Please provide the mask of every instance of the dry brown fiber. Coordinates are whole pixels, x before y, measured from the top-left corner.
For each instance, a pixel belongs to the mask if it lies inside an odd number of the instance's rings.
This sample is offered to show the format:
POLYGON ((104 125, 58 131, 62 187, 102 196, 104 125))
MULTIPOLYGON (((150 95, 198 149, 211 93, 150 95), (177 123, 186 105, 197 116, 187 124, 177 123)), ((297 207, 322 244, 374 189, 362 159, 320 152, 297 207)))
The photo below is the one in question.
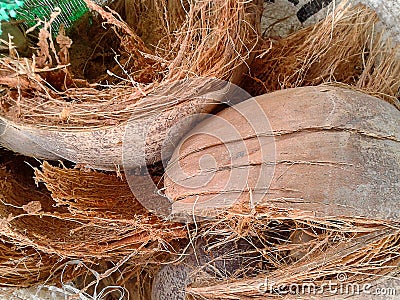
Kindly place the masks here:
POLYGON ((28 286, 40 283, 64 283, 83 274, 91 274, 90 268, 98 268, 107 261, 116 264, 127 257, 131 258, 127 265, 133 264, 136 268, 175 257, 179 240, 186 237, 187 232, 182 224, 168 223, 149 214, 133 197, 126 182, 113 174, 105 174, 92 171, 54 167, 45 162, 40 171, 36 169, 36 180, 45 183, 48 191, 41 182, 36 188, 29 171, 30 167, 24 164, 23 157, 12 157, 3 163, 0 169, 0 193, 1 241, 0 245, 2 257, 0 264, 0 286, 28 286), (109 193, 111 185, 114 193, 109 193))
POLYGON ((39 190, 25 178, 16 172, 11 170, 1 169, 1 189, 0 196, 2 204, 0 213, 3 221, 2 234, 13 239, 15 243, 33 247, 47 253, 70 258, 117 258, 133 252, 137 252, 137 259, 142 255, 146 257, 157 252, 157 246, 163 243, 167 244, 169 240, 185 236, 185 231, 180 224, 167 223, 151 215, 142 208, 126 189, 127 185, 115 176, 74 170, 67 171, 44 164, 43 172, 37 171, 38 179, 44 181, 53 193, 54 200, 46 189, 39 190), (110 199, 113 195, 108 194, 109 186, 104 186, 105 182, 112 183, 116 192, 115 198, 110 199), (85 210, 78 210, 80 202, 89 203, 85 210), (63 177, 62 184, 53 184, 59 175, 63 177), (90 207, 94 196, 98 205, 90 207), (65 205, 72 199, 77 201, 71 205, 65 205), (117 191, 122 191, 123 197, 119 196, 117 191), (124 201, 124 205, 118 205, 120 201, 124 201), (65 186, 69 194, 65 195, 65 186), (105 198, 98 197, 101 193, 105 198), (93 190, 97 191, 94 195, 93 190))
MULTIPOLYGON (((169 87, 178 80, 202 78, 217 78, 239 83, 243 69, 247 67, 253 56, 252 51, 258 44, 260 28, 258 2, 216 1, 207 1, 192 2, 185 15, 180 30, 170 32, 171 28, 163 27, 163 38, 160 42, 170 39, 163 50, 153 50, 131 29, 110 13, 99 7, 92 5, 106 21, 117 26, 121 37, 121 51, 128 55, 126 62, 116 63, 116 67, 129 69, 132 63, 133 68, 122 75, 126 78, 118 85, 101 86, 84 84, 77 88, 77 82, 71 79, 67 68, 61 66, 59 70, 45 70, 54 66, 37 66, 30 60, 4 59, 0 60, 2 67, 0 82, 9 87, 1 97, 2 103, 0 117, 0 125, 5 131, 0 140, 0 144, 7 148, 25 155, 46 159, 66 158, 76 163, 88 164, 99 169, 113 170, 121 164, 123 138, 127 121, 135 111, 137 118, 147 121, 157 113, 160 121, 152 123, 149 134, 147 163, 154 163, 161 158, 161 144, 169 127, 188 115, 202 112, 209 113, 219 104, 207 99, 195 99, 191 96, 197 92, 198 85, 186 86, 182 95, 177 98, 168 89, 152 98, 149 94, 162 87, 169 87), (148 67, 159 75, 148 81, 136 78, 137 72, 149 73, 148 67), (44 140, 46 145, 42 145, 40 153, 33 149, 32 140, 39 144, 44 140), (60 82, 65 84, 58 92, 49 86, 59 86, 60 82), (84 143, 76 142, 85 139, 84 143), (99 139, 99 134, 105 138, 99 139)), ((154 15, 163 25, 166 15, 156 10, 154 15)), ((157 1, 149 1, 158 4, 158 10, 163 6, 157 1)), ((179 0, 174 1, 183 9, 179 0)), ((134 28, 139 31, 145 28, 134 28)))
MULTIPOLYGON (((285 286, 306 284, 312 282, 317 287, 316 291, 324 291, 321 287, 328 282, 335 284, 340 284, 340 276, 346 276, 346 284, 354 283, 360 285, 365 282, 372 282, 386 277, 391 278, 398 276, 398 266, 400 262, 399 249, 399 228, 395 229, 384 228, 378 226, 369 233, 349 236, 331 235, 328 230, 326 235, 320 234, 316 240, 312 240, 312 244, 307 243, 298 245, 292 244, 291 246, 309 247, 306 251, 306 255, 299 260, 288 264, 283 263, 275 271, 262 273, 255 277, 231 280, 214 283, 205 283, 188 288, 187 293, 197 299, 277 299, 295 299, 299 295, 283 294, 278 294, 274 291, 260 288, 267 278, 278 286, 281 284, 285 286), (330 243, 326 240, 336 240, 336 243, 330 243)), ((306 296, 315 299, 321 299, 322 295, 317 296, 311 293, 306 296)), ((324 296, 331 296, 329 291, 325 290, 324 296)), ((362 223, 362 227, 368 225, 362 223)))
MULTIPOLYGON (((3 75, 0 81, 6 85, 18 82, 23 96, 19 99, 14 98, 13 89, 3 96, 3 101, 19 109, 3 109, 2 114, 20 122, 37 126, 51 125, 64 128, 82 127, 86 128, 114 124, 125 121, 131 116, 133 110, 139 110, 144 104, 138 101, 158 86, 186 78, 213 77, 238 82, 245 63, 250 60, 251 52, 257 45, 260 24, 257 20, 257 9, 255 4, 231 0, 227 1, 198 1, 191 5, 180 25, 180 30, 174 32, 172 27, 155 26, 157 30, 163 29, 161 43, 165 48, 161 50, 150 50, 132 29, 126 30, 126 24, 122 24, 103 10, 94 6, 108 21, 123 29, 122 42, 121 46, 137 60, 137 70, 144 70, 148 67, 157 68, 157 73, 163 77, 148 83, 141 83, 133 80, 134 73, 128 75, 122 87, 113 86, 100 90, 93 87, 81 88, 71 87, 59 94, 45 85, 40 73, 32 71, 38 68, 30 61, 4 58, 0 60, 3 75), (64 122, 60 115, 64 108, 68 108, 68 122, 64 122)), ((163 1, 147 1, 159 7, 153 13, 157 21, 162 24, 166 23, 164 12, 159 10, 163 8, 163 1)), ((167 110, 171 99, 167 98, 161 102, 153 103, 155 107, 161 106, 167 110)), ((172 1, 182 10, 181 1, 172 1)), ((147 31, 143 24, 137 31, 147 31)), ((171 11, 172 16, 177 13, 175 9, 171 11)))
MULTIPOLYGON (((21 207, 31 201, 40 201, 43 208, 48 206, 47 217, 41 211, 28 215, 20 208, 1 207, 2 217, 7 218, 10 212, 14 212, 14 216, 23 215, 20 219, 25 221, 19 221, 17 217, 11 220, 11 224, 15 224, 11 232, 7 226, 6 234, 12 237, 17 244, 22 245, 29 245, 50 253, 57 253, 64 256, 79 257, 85 256, 92 257, 106 257, 114 254, 118 257, 122 257, 129 252, 138 248, 138 242, 144 242, 140 238, 136 240, 137 234, 137 227, 132 225, 132 220, 119 220, 120 216, 130 217, 122 205, 122 209, 113 205, 110 198, 104 192, 100 195, 92 190, 88 189, 89 195, 83 193, 86 189, 80 189, 81 185, 86 179, 90 186, 92 185, 103 187, 99 190, 104 190, 104 186, 101 182, 106 181, 107 182, 121 188, 121 194, 116 193, 115 197, 120 197, 133 200, 126 195, 127 187, 114 175, 106 175, 98 173, 86 173, 83 171, 58 168, 53 168, 48 165, 44 165, 43 171, 37 173, 38 178, 46 182, 55 200, 51 199, 47 192, 43 198, 43 192, 33 192, 32 187, 24 188, 20 182, 14 178, 10 178, 10 173, 2 170, 2 200, 8 203, 21 207), (57 224, 64 226, 69 223, 71 228, 64 229, 61 235, 66 237, 66 241, 69 248, 65 248, 64 240, 62 242, 52 240, 48 236, 44 241, 42 238, 45 232, 48 232, 48 226, 57 226, 57 224), (112 240, 105 236, 105 232, 90 221, 97 218, 106 220, 105 224, 109 222, 114 222, 123 228, 116 229, 107 225, 107 233, 111 233, 112 240), (125 244, 123 243, 127 240, 122 240, 123 248, 113 247, 128 235, 133 238, 134 242, 125 244), (14 229, 21 225, 20 229, 35 228, 35 232, 29 232, 24 236, 19 229, 14 229), (63 209, 51 207, 58 202, 59 204, 66 205, 63 209), (85 222, 84 228, 78 228, 76 221, 85 222), (73 186, 78 187, 74 190, 83 194, 70 194, 69 192, 74 191, 73 186), (72 229, 77 229, 77 235, 70 235, 72 229), (104 241, 106 246, 98 247, 100 241, 104 241), (109 241, 117 242, 113 245, 107 245, 109 241), (88 233, 94 235, 87 241, 88 233), (34 234, 38 234, 40 239, 33 238, 34 234), (79 231, 84 230, 85 234, 78 235, 79 231), (37 228, 37 222, 44 225, 37 228), (52 247, 50 249, 47 242, 51 242, 52 247), (107 199, 107 204, 100 200, 107 199), (60 224, 56 219, 61 219, 60 224), (91 251, 89 256, 87 250, 91 251), (40 220, 41 215, 44 220, 40 220), (70 248, 74 244, 75 248, 70 248), (100 178, 100 182, 96 180, 100 178)), ((281 84, 286 87, 287 86, 302 85, 324 81, 336 72, 338 74, 342 74, 337 67, 336 55, 324 55, 319 58, 319 64, 328 68, 314 68, 316 64, 310 64, 315 58, 308 60, 309 56, 305 55, 308 51, 302 48, 293 48, 294 35, 286 40, 277 43, 279 45, 289 44, 282 49, 290 53, 293 49, 304 54, 300 60, 300 66, 295 64, 293 70, 293 56, 288 55, 288 60, 279 60, 280 66, 273 64, 272 70, 284 68, 289 69, 282 74, 295 74, 295 77, 284 78, 284 80, 277 76, 271 84, 267 82, 261 77, 255 76, 263 81, 262 86, 266 86, 267 91, 281 88, 281 84), (323 76, 315 75, 313 70, 330 70, 329 74, 323 76), (308 70, 305 77, 301 70, 308 70), (313 65, 312 69, 308 68, 313 65)), ((346 83, 352 84, 360 88, 364 88, 368 87, 367 91, 382 97, 382 95, 395 104, 394 100, 396 81, 392 79, 399 65, 398 60, 394 60, 390 51, 377 52, 387 58, 380 60, 386 63, 387 67, 381 64, 382 68, 375 68, 373 72, 361 63, 361 71, 366 75, 362 78, 369 78, 369 81, 364 80, 362 84, 359 86, 353 82, 361 82, 353 79, 361 75, 358 71, 354 76, 354 72, 350 72, 349 77, 342 80, 346 83), (388 74, 387 84, 378 84, 374 80, 382 81, 380 74, 388 74), (377 76, 374 72, 379 72, 377 76)), ((271 215, 263 215, 262 208, 259 208, 258 215, 244 214, 245 210, 241 208, 236 214, 221 216, 221 221, 211 224, 203 224, 200 228, 200 233, 206 236, 217 230, 222 234, 229 234, 234 239, 242 235, 247 235, 251 234, 262 235, 262 231, 258 231, 259 228, 265 228, 271 219, 271 215)), ((353 225, 354 220, 343 221, 348 225, 333 231, 352 232, 363 232, 374 226, 382 230, 383 234, 382 239, 374 241, 374 247, 369 247, 368 251, 360 250, 360 244, 355 255, 361 255, 361 261, 366 258, 365 268, 371 267, 374 270, 373 260, 367 260, 371 256, 378 255, 375 247, 381 249, 383 254, 388 253, 392 254, 393 258, 388 259, 391 265, 385 270, 389 270, 398 266, 397 260, 399 251, 398 232, 396 234, 396 228, 392 231, 384 231, 381 226, 390 228, 394 225, 371 224, 365 220, 356 225, 353 225)), ((40 116, 45 119, 45 123, 49 123, 49 119, 57 123, 62 123, 59 119, 59 114, 65 106, 65 102, 60 98, 52 103, 52 99, 46 102, 50 106, 44 111, 35 111, 32 117, 29 104, 34 103, 34 108, 39 108, 38 104, 43 104, 45 99, 49 100, 47 95, 43 94, 43 90, 39 90, 39 97, 21 99, 27 104, 22 103, 22 110, 26 109, 27 116, 34 119, 40 116)), ((73 96, 72 98, 84 97, 91 92, 93 101, 78 104, 76 110, 71 111, 71 122, 75 121, 82 125, 86 117, 84 114, 95 106, 103 113, 101 105, 98 100, 101 98, 108 98, 109 94, 91 89, 70 89, 61 95, 73 96)), ((363 22, 358 22, 357 33, 364 32, 371 32, 376 18, 369 17, 371 12, 357 7, 356 13, 349 11, 340 18, 336 18, 336 21, 344 20, 340 26, 344 29, 335 31, 339 39, 343 39, 347 34, 347 32, 352 30, 353 26, 347 26, 349 22, 362 17, 363 22)), ((317 40, 320 36, 322 43, 315 45, 318 54, 326 44, 327 31, 319 29, 318 25, 312 29, 308 29, 309 40, 317 40)), ((361 42, 357 47, 357 51, 349 56, 347 51, 343 51, 343 56, 339 56, 342 60, 346 62, 355 55, 358 59, 362 58, 363 48, 370 40, 368 35, 360 34, 361 42)), ((137 220, 139 227, 144 224, 146 230, 139 232, 144 232, 143 237, 145 241, 151 240, 150 233, 153 233, 154 222, 147 222, 153 218, 146 215, 144 219, 137 220)), ((109 111, 109 106, 108 105, 100 119, 100 124, 107 116, 118 121, 125 118, 125 111, 122 109, 117 112, 113 111, 109 111)), ((160 225, 158 233, 164 238, 164 230, 167 230, 167 235, 174 236, 178 231, 178 236, 184 236, 184 231, 180 228, 176 228, 177 231, 173 231, 168 225, 160 225)), ((199 71, 198 75, 210 75, 213 71, 220 72, 209 68, 214 65, 205 64, 208 68, 204 71, 198 65, 194 71, 199 71)), ((231 288, 232 286, 225 286, 222 290, 215 287, 211 288, 216 296, 226 295, 228 292, 227 287, 231 288)), ((343 259, 349 258, 349 256, 345 256, 337 260, 333 260, 333 266, 328 267, 332 270, 343 265, 343 259)), ((275 61, 276 54, 271 50, 265 54, 267 58, 267 66, 275 61)), ((238 293, 247 294, 248 290, 240 290, 242 282, 240 280, 232 283, 233 287, 239 287, 238 293)), ((206 295, 210 290, 200 288, 199 290, 192 290, 193 294, 206 295)), ((232 65, 228 65, 222 72, 223 76, 231 74, 232 65)), ((92 116, 88 116, 87 124, 91 126, 99 121, 92 121, 92 116)), ((352 264, 350 270, 354 270, 358 267, 357 260, 352 260, 352 264)), ((345 50, 351 50, 355 46, 352 44, 344 44, 345 50)), ((260 249, 260 252, 265 254, 271 249, 265 246, 265 249, 260 249)), ((321 238, 322 245, 333 241, 321 238)), ((116 92, 125 93, 124 88, 119 88, 116 92)), ((261 73, 266 75, 264 64, 261 73)), ((176 67, 176 72, 186 72, 180 69, 176 67)), ((338 44, 327 44, 337 48, 338 44)), ((320 224, 316 223, 311 226, 320 227, 320 224)), ((184 44, 185 49, 190 48, 188 44, 184 44)), ((298 226, 302 226, 301 220, 298 220, 298 226)), ((283 222, 291 222, 291 220, 280 220, 283 222)), ((35 281, 30 278, 28 282, 32 283, 35 281)), ((304 47, 305 43, 297 43, 304 47)), ((295 39, 302 39, 298 35, 295 39)), ((67 124, 60 124, 63 126, 70 126, 67 124)), ((183 59, 190 56, 189 55, 179 59, 183 59)), ((21 62, 16 65, 21 67, 21 62)), ((283 269, 282 265, 276 266, 283 269)), ((278 47, 274 48, 276 53, 278 47)), ((6 226, 10 225, 8 220, 6 226)), ((316 273, 319 270, 317 265, 316 273)), ((304 37, 304 32, 302 32, 302 37, 304 37)), ((225 41, 229 41, 229 36, 225 41)), ((22 74, 22 78, 27 77, 22 74)), ((121 103, 123 108, 125 103, 121 103)), ((150 251, 152 255, 155 251, 150 251)), ((283 57, 282 54, 277 57, 283 57)), ((89 100, 92 97, 88 95, 89 100)), ((15 60, 12 64, 16 64, 15 60)), ((132 260, 136 260, 135 256, 132 260)), ((257 89, 256 92, 261 91, 257 89)), ((57 95, 56 98, 61 96, 57 95)))
POLYGON ((326 19, 315 25, 296 32, 286 38, 277 40, 270 38, 265 40, 250 68, 250 73, 246 75, 242 83, 253 95, 259 95, 264 93, 286 88, 315 85, 329 82, 343 84, 383 99, 391 103, 400 109, 400 45, 392 43, 390 39, 385 38, 383 32, 379 29, 377 15, 373 10, 361 5, 354 7, 346 7, 346 2, 336 10, 335 14, 328 15, 326 19))

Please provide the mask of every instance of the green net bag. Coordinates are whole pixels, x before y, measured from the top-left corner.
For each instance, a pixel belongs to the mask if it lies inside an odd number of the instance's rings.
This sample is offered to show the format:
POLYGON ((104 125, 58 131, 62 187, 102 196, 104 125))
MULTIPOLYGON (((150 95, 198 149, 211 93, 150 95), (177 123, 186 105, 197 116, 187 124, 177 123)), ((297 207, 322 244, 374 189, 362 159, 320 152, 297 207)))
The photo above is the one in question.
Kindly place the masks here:
MULTIPOLYGON (((24 0, 26 1, 18 0, 0 0, 0 21, 3 22, 13 19, 22 21, 28 27, 32 27, 37 23, 37 19, 45 20, 49 20, 51 14, 57 7, 60 8, 61 12, 57 17, 52 24, 53 31, 55 34, 62 23, 67 28, 68 28, 83 16, 88 11, 88 7, 83 0, 24 0)), ((107 2, 103 0, 93 1, 101 5, 107 2)), ((0 35, 1 33, 1 26, 0 28, 0 35)))

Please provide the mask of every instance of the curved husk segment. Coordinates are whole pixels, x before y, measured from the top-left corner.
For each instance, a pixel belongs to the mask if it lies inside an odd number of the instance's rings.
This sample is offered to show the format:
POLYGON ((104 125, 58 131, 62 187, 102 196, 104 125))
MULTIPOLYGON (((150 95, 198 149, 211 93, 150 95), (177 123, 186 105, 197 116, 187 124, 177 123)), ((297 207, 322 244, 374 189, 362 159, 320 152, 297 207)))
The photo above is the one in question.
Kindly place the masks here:
POLYGON ((255 204, 266 203, 286 216, 307 215, 334 219, 341 216, 350 216, 388 220, 398 220, 400 215, 397 208, 400 197, 400 188, 397 183, 400 166, 400 112, 387 102, 363 93, 343 88, 322 85, 315 87, 304 87, 278 91, 247 100, 222 111, 199 124, 177 145, 166 169, 165 183, 165 194, 174 201, 173 210, 189 217, 194 215, 206 217, 215 214, 219 208, 223 211, 227 204, 242 201, 249 201, 255 204), (267 121, 270 126, 259 126, 267 121), (257 110, 264 113, 256 114, 257 110))
MULTIPOLYGON (((152 164, 161 160, 161 153, 169 153, 174 150, 165 146, 171 144, 172 139, 178 139, 197 122, 227 99, 233 102, 237 101, 242 96, 226 89, 235 90, 231 83, 213 78, 198 78, 178 81, 173 84, 160 87, 150 95, 142 99, 137 105, 128 122, 123 122, 119 124, 117 119, 112 120, 114 125, 110 125, 87 129, 71 128, 53 128, 20 123, 0 116, 0 128, 1 136, 0 143, 5 147, 21 154, 42 159, 52 160, 63 159, 102 170, 116 170, 123 165, 125 169, 152 164), (233 95, 237 100, 229 98, 229 93, 233 95), (192 90, 196 90, 196 95, 193 95, 192 90)), ((251 97, 247 93, 244 97, 251 97)), ((107 106, 113 105, 108 102, 107 106)), ((119 106, 115 105, 115 109, 119 106)))
POLYGON ((314 85, 330 82, 347 85, 383 99, 393 104, 400 110, 399 95, 400 80, 398 75, 400 71, 400 45, 392 42, 385 32, 384 25, 380 23, 376 14, 373 10, 362 5, 352 6, 344 0, 334 12, 330 13, 324 20, 317 24, 298 31, 282 39, 265 39, 261 50, 252 64, 248 75, 241 84, 254 95, 259 95, 280 89, 314 85))

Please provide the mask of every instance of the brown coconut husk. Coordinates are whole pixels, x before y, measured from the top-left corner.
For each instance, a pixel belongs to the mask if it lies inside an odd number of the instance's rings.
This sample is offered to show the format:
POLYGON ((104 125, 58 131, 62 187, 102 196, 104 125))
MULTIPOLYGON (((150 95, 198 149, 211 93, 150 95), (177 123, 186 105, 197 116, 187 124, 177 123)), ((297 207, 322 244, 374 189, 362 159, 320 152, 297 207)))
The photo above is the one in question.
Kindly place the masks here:
MULTIPOLYGON (((2 234, 12 239, 16 243, 34 248, 49 254, 56 254, 62 257, 85 259, 97 258, 110 259, 119 259, 129 254, 138 258, 137 264, 141 260, 145 261, 156 253, 167 253, 168 249, 160 250, 172 240, 186 237, 186 231, 182 225, 165 222, 145 211, 130 194, 124 192, 126 187, 116 175, 106 175, 94 172, 88 173, 81 170, 72 170, 69 175, 71 180, 67 180, 68 172, 61 168, 51 167, 45 163, 43 171, 36 170, 38 179, 46 183, 57 201, 53 200, 49 191, 44 188, 35 188, 33 179, 30 181, 10 165, 0 170, 1 186, 0 198, 2 202, 0 213, 4 221, 2 234), (58 176, 63 176, 62 182, 53 182, 58 176), (83 202, 89 205, 84 209, 78 209, 83 202), (108 193, 110 188, 114 188, 115 194, 108 193), (93 203, 93 197, 97 197, 96 204, 93 203), (99 193, 103 193, 104 198, 99 198, 99 193), (104 186, 105 182, 114 184, 104 186), (66 194, 66 186, 70 194, 66 194), (78 185, 74 178, 80 181, 78 185)), ((169 251, 173 252, 172 245, 169 251)))
POLYGON ((53 255, 42 252, 32 247, 28 247, 23 245, 18 246, 18 242, 1 235, 0 240, 0 286, 13 287, 28 287, 36 284, 40 282, 48 284, 58 284, 62 281, 66 282, 82 274, 83 270, 75 265, 68 265, 67 260, 62 258, 57 255, 53 255))
POLYGON ((251 65, 251 71, 241 84, 254 96, 281 89, 321 84, 330 82, 344 84, 381 98, 393 104, 400 109, 399 96, 400 80, 398 75, 400 71, 400 46, 391 42, 390 37, 385 36, 383 24, 378 24, 379 19, 373 10, 362 5, 350 7, 346 1, 319 23, 298 31, 283 39, 265 39, 263 48, 251 65))
MULTIPOLYGON (((175 96, 169 89, 153 98, 146 97, 160 87, 167 87, 179 80, 198 78, 216 78, 238 83, 253 56, 252 51, 258 46, 261 9, 258 0, 253 2, 221 1, 194 2, 185 13, 180 29, 174 32, 173 28, 155 26, 154 30, 163 29, 161 42, 164 48, 161 52, 158 47, 151 49, 141 37, 146 34, 137 32, 122 21, 111 11, 106 10, 87 0, 88 6, 98 12, 105 21, 115 27, 121 39, 121 51, 130 54, 126 61, 116 62, 116 67, 123 70, 123 79, 120 85, 100 86, 84 84, 71 78, 69 70, 62 65, 48 65, 51 57, 60 55, 52 52, 46 41, 40 41, 41 47, 46 49, 47 56, 42 59, 45 63, 38 65, 33 61, 5 58, 0 61, 1 71, 0 82, 9 88, 1 97, 2 107, 0 114, 1 121, 6 129, 1 141, 3 146, 25 155, 48 159, 67 159, 79 163, 89 164, 99 169, 114 170, 116 165, 122 165, 122 144, 126 123, 135 111, 137 118, 147 120, 146 112, 159 114, 159 120, 153 129, 161 136, 155 137, 151 134, 148 143, 149 163, 153 163, 160 159, 160 144, 169 127, 187 116, 201 112, 210 112, 220 104, 206 99, 197 102, 193 100, 199 86, 207 85, 205 80, 185 87, 184 95, 175 96), (101 144, 101 140, 113 141, 111 145, 106 146, 101 144), (48 142, 57 149, 44 145, 43 140, 48 142), (148 79, 140 78, 150 74, 157 74, 148 79), (38 152, 34 143, 41 145, 42 150, 38 152), (62 149, 74 149, 66 154, 62 149), (75 143, 83 139, 86 143, 75 143), (17 136, 19 143, 11 136, 17 136), (100 135, 105 138, 99 140, 100 135)), ((157 6, 149 11, 159 11, 153 15, 160 20, 155 24, 164 24, 169 15, 159 10, 163 8, 162 1, 148 1, 157 6)), ((182 6, 181 1, 175 1, 176 5, 171 8, 173 15, 177 11, 176 6, 182 6)), ((60 45, 67 45, 62 35, 59 40, 60 45)), ((64 52, 68 50, 68 46, 64 46, 64 52)))
MULTIPOLYGON (((123 32, 122 38, 122 47, 135 47, 137 53, 144 59, 155 63, 162 62, 162 68, 158 71, 163 74, 162 82, 172 82, 188 77, 213 77, 238 82, 241 77, 240 67, 249 60, 251 52, 257 45, 258 37, 257 6, 235 1, 208 1, 196 2, 185 15, 185 19, 178 32, 168 32, 167 37, 174 36, 174 43, 167 44, 170 48, 164 51, 168 53, 176 53, 172 60, 157 55, 147 48, 143 41, 127 24, 119 20, 112 14, 88 1, 89 7, 99 12, 104 19, 123 32), (124 39, 132 39, 134 44, 124 43, 124 39)), ((16 91, 11 89, 3 99, 9 107, 18 107, 18 113, 11 109, 3 109, 2 115, 24 122, 24 124, 51 125, 61 128, 85 127, 81 129, 107 125, 107 119, 118 123, 128 119, 135 108, 134 104, 155 88, 161 82, 157 81, 146 84, 137 84, 139 81, 130 81, 121 87, 111 86, 107 89, 97 89, 93 88, 83 89, 71 87, 62 93, 58 93, 47 87, 40 75, 52 70, 44 70, 34 66, 33 62, 2 58, 2 70, 7 77, 3 76, 1 82, 12 87, 18 87, 22 93, 18 103, 13 95, 16 91), (65 107, 69 108, 67 121, 59 116, 65 107)), ((168 106, 168 99, 154 104, 168 106)), ((163 6, 156 1, 148 1, 158 5, 161 10, 163 6)))
MULTIPOLYGON (((207 282, 206 278, 187 288, 187 294, 196 299, 274 299, 278 297, 282 299, 295 299, 301 294, 277 294, 263 286, 266 282, 266 278, 276 286, 285 283, 288 287, 292 284, 313 283, 317 288, 330 282, 340 284, 339 276, 345 276, 343 284, 372 282, 386 278, 393 278, 398 276, 398 267, 400 263, 399 225, 380 222, 372 222, 366 219, 341 218, 336 220, 312 220, 302 217, 295 219, 280 219, 279 222, 288 226, 291 230, 283 232, 279 243, 269 243, 264 241, 265 233, 270 231, 271 224, 277 221, 263 212, 262 206, 254 213, 249 209, 249 214, 245 217, 244 207, 240 207, 238 213, 231 212, 209 227, 209 231, 203 234, 220 235, 231 241, 244 236, 254 236, 264 243, 264 247, 254 247, 258 254, 268 262, 270 267, 264 270, 256 276, 240 278, 226 278, 222 280, 207 282), (296 241, 289 237, 299 231, 311 236, 310 240, 296 241), (289 236, 285 241, 284 236, 289 236)), ((302 296, 313 299, 320 299, 312 293, 306 293, 302 296)))
POLYGON ((397 184, 400 165, 400 112, 388 103, 364 93, 337 87, 323 85, 282 90, 252 98, 222 111, 199 124, 178 144, 167 166, 164 183, 166 196, 172 200, 171 209, 176 216, 191 220, 194 215, 206 218, 214 215, 238 201, 250 201, 256 204, 267 203, 275 213, 273 217, 305 215, 329 218, 349 216, 389 220, 399 220, 400 214, 396 207, 399 200, 400 189, 397 184))

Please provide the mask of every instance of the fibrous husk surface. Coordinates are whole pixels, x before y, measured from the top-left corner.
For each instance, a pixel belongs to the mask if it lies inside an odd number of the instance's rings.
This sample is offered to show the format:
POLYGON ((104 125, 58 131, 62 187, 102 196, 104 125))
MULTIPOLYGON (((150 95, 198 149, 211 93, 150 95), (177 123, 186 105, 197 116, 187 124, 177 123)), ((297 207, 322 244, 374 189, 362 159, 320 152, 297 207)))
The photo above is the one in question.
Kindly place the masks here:
MULTIPOLYGON (((117 268, 128 261, 127 266, 132 265, 134 270, 143 268, 150 263, 156 263, 175 257, 181 240, 186 238, 187 232, 183 225, 165 221, 149 214, 138 202, 131 192, 127 183, 123 178, 111 173, 100 173, 92 170, 67 168, 62 165, 56 166, 45 163, 33 170, 32 165, 38 166, 37 161, 22 157, 16 157, 7 152, 2 152, 2 161, 0 171, 1 241, 0 246, 2 255, 0 285, 23 287, 30 286, 38 283, 63 285, 81 275, 86 277, 94 273, 91 269, 104 270, 104 279, 112 272, 107 268, 117 268)), ((130 274, 132 268, 126 271, 130 274)))
POLYGON ((249 72, 241 84, 247 90, 255 96, 280 89, 314 85, 330 82, 347 85, 383 99, 400 108, 399 97, 400 80, 398 75, 400 71, 400 45, 395 43, 385 34, 384 27, 373 10, 362 5, 353 6, 349 5, 349 1, 342 1, 342 3, 322 21, 316 24, 295 32, 283 39, 267 38, 263 41, 264 44, 252 64, 249 72))

